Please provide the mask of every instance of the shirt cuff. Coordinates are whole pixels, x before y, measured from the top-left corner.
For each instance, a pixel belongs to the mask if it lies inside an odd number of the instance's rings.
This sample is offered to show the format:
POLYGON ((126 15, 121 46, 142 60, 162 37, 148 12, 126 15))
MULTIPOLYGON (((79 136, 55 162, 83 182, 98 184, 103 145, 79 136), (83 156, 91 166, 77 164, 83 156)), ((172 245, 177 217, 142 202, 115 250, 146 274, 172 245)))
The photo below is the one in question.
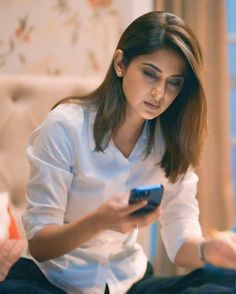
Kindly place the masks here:
POLYGON ((174 224, 168 225, 165 226, 161 228, 161 233, 162 239, 164 243, 167 254, 171 261, 174 262, 178 251, 185 241, 186 239, 195 238, 202 239, 202 231, 199 222, 192 219, 178 219, 180 220, 176 220, 174 224))

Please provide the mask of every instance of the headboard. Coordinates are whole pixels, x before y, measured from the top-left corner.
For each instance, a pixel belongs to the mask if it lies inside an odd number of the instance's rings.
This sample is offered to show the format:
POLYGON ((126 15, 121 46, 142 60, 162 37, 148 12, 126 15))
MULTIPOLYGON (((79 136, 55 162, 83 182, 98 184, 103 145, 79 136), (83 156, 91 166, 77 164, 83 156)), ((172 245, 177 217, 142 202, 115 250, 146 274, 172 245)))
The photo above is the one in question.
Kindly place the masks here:
POLYGON ((29 135, 42 121, 53 105, 61 98, 72 95, 80 95, 95 89, 99 82, 97 79, 83 79, 76 77, 32 76, 33 75, 0 75, 0 192, 5 192, 9 193, 12 212, 16 219, 21 233, 23 234, 23 230, 20 219, 25 206, 25 190, 28 176, 29 168, 25 153, 29 135))
MULTIPOLYGON (((21 220, 22 215, 25 209, 25 190, 28 177, 29 167, 26 155, 26 147, 28 142, 28 138, 33 129, 37 127, 42 121, 55 103, 62 98, 67 96, 84 94, 96 88, 101 80, 97 79, 83 79, 76 77, 30 76, 32 75, 0 75, 0 196, 7 193, 10 198, 11 209, 14 216, 22 237, 26 237, 21 220)), ((150 244, 149 245, 150 232, 148 226, 140 230, 139 241, 148 255, 150 244)))

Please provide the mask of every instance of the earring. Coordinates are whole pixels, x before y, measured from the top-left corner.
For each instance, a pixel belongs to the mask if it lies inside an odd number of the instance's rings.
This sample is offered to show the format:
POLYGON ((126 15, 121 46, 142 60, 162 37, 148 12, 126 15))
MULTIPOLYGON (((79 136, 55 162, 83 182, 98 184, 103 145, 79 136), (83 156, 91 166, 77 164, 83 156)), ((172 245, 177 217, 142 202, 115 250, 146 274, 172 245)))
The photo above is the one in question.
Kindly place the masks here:
POLYGON ((118 71, 117 74, 120 78, 122 75, 122 71, 118 71))

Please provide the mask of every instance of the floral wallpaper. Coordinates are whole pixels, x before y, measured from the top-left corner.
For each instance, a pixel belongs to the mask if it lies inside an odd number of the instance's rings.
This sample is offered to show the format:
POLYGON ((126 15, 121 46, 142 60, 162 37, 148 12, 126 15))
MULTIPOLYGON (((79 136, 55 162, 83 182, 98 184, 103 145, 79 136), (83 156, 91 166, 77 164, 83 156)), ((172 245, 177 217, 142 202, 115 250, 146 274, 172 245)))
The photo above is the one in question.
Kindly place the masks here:
POLYGON ((0 16, 1 20, 0 35, 0 73, 31 74, 68 75, 78 75, 86 77, 96 76, 105 73, 111 61, 112 55, 120 35, 123 30, 122 21, 119 9, 119 0, 20 0, 0 0, 0 16))

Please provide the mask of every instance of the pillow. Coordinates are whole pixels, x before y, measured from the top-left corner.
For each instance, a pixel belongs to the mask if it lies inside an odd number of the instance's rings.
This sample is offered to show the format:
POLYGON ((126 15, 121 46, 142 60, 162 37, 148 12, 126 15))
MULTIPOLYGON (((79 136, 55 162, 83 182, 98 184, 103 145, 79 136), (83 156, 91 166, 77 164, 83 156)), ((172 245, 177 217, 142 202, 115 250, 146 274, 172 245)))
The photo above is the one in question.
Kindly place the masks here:
POLYGON ((8 238, 11 239, 20 239, 20 237, 18 229, 15 221, 12 215, 9 206, 8 209, 8 213, 10 220, 10 222, 8 230, 8 238))
POLYGON ((0 281, 3 281, 8 273, 8 272, 11 267, 20 257, 25 248, 26 244, 26 240, 14 239, 9 239, 5 240, 0 240, 0 281))
POLYGON ((0 281, 4 280, 11 266, 18 260, 25 249, 26 245, 26 241, 20 239, 18 230, 15 222, 10 210, 9 205, 9 198, 8 193, 0 193, 0 199, 1 203, 0 208, 0 281))
POLYGON ((0 193, 0 204, 1 202, 0 209, 0 239, 8 239, 9 235, 9 231, 11 223, 11 219, 9 213, 8 206, 9 208, 9 198, 8 193, 0 193))

